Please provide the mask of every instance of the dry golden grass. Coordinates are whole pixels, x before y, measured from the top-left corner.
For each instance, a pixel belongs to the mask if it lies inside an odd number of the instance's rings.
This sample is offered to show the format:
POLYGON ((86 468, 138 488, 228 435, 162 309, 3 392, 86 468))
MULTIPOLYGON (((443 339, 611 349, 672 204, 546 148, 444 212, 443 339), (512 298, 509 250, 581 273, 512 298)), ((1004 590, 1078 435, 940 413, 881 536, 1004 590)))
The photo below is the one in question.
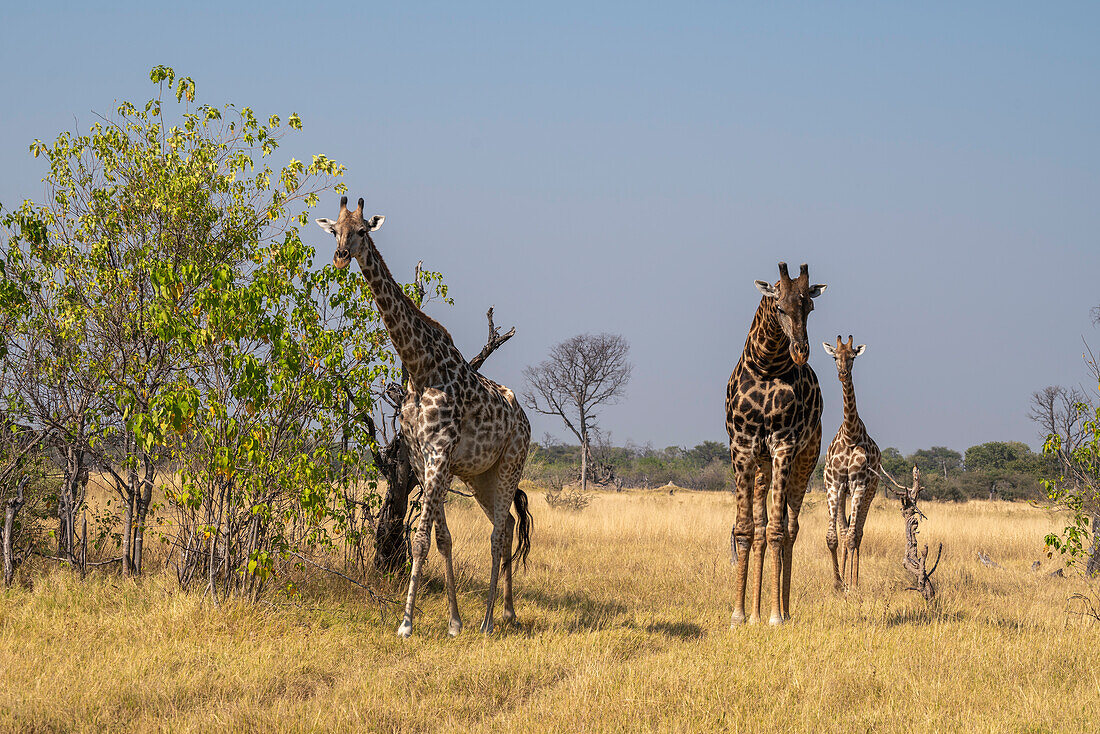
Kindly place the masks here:
POLYGON ((1100 705, 1100 671, 1094 663, 1098 627, 1066 611, 1073 582, 1029 570, 1056 518, 1029 506, 998 503, 926 504, 923 540, 945 543, 945 556, 935 577, 941 595, 931 608, 916 593, 903 591, 901 517, 894 503, 875 502, 861 556, 862 588, 843 597, 832 591, 830 562, 823 542, 825 510, 822 494, 810 495, 796 552, 791 623, 777 630, 764 626, 729 629, 732 596, 728 538, 734 503, 728 495, 656 490, 599 494, 583 513, 549 510, 538 494, 532 497, 537 530, 528 570, 517 575, 517 608, 522 624, 485 638, 476 633, 487 583, 488 523, 470 500, 449 505, 466 631, 456 640, 447 639, 439 557, 433 550, 414 638, 398 640, 393 609, 383 619, 357 588, 318 580, 304 598, 251 605, 232 601, 216 610, 198 594, 179 592, 167 574, 135 581, 102 574, 83 582, 62 571, 35 578, 33 587, 0 592, 0 730, 84 730, 507 731, 722 731, 1029 732, 1094 730, 1100 705), (975 562, 980 547, 1005 567, 991 570, 975 562))

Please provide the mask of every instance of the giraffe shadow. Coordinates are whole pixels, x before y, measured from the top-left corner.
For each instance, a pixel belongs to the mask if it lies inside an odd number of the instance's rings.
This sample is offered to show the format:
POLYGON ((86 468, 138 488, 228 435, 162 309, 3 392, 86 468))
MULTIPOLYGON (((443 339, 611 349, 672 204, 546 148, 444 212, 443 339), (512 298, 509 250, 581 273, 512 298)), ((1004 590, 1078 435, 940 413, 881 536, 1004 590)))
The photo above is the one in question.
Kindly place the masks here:
POLYGON ((685 640, 695 639, 699 639, 706 636, 706 631, 700 626, 696 624, 687 622, 669 622, 661 621, 649 624, 645 626, 646 631, 655 634, 662 634, 669 637, 685 640))
MULTIPOLYGON (((629 626, 629 622, 620 618, 630 610, 624 605, 617 602, 596 600, 582 592, 574 591, 555 593, 532 589, 522 593, 521 598, 542 608, 547 611, 558 612, 565 617, 564 626, 568 632, 587 632, 629 626)), ((517 606, 522 603, 517 597, 517 606)))
POLYGON ((962 622, 967 619, 967 615, 959 610, 948 611, 937 609, 933 606, 927 606, 916 608, 892 611, 884 619, 885 627, 910 626, 923 626, 935 623, 954 622, 962 622))

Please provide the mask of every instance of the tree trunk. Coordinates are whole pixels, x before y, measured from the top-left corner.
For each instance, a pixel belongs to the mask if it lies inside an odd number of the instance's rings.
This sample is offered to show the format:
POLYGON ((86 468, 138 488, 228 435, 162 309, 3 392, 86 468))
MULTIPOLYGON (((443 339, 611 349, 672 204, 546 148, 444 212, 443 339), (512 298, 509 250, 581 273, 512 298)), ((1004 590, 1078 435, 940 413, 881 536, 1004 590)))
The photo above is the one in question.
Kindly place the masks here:
POLYGON ((588 466, 587 462, 588 454, 588 435, 586 429, 582 429, 581 464, 581 489, 583 494, 587 494, 587 476, 588 466))
POLYGON ((1091 578, 1100 573, 1100 513, 1095 513, 1092 518, 1092 524, 1093 542, 1085 568, 1086 577, 1091 578))
POLYGON ((409 554, 405 524, 409 497, 412 491, 419 483, 412 469, 407 445, 402 434, 398 433, 386 451, 382 464, 379 468, 387 480, 387 491, 383 501, 375 531, 375 549, 374 564, 377 569, 386 573, 395 573, 406 565, 409 554))
POLYGON ((148 455, 143 455, 143 476, 141 480, 140 492, 135 496, 136 506, 134 529, 133 556, 133 573, 140 575, 142 568, 144 531, 155 477, 155 466, 148 455))
POLYGON ((58 498, 58 522, 57 545, 58 556, 66 560, 72 565, 76 565, 75 538, 75 515, 83 501, 82 487, 87 483, 87 474, 84 464, 84 452, 69 446, 66 451, 65 471, 58 498))
MULTIPOLYGON (((122 569, 123 575, 133 575, 134 571, 133 560, 133 535, 135 508, 137 493, 137 473, 135 468, 129 467, 127 471, 127 481, 125 487, 125 510, 121 535, 122 539, 122 569)), ((127 445, 128 453, 133 445, 128 438, 127 445)))
POLYGON ((16 570, 21 560, 15 557, 13 546, 13 537, 15 517, 24 504, 24 496, 23 491, 28 479, 24 477, 19 483, 15 496, 9 498, 6 504, 4 521, 0 538, 0 545, 2 545, 4 583, 6 587, 10 587, 16 570))

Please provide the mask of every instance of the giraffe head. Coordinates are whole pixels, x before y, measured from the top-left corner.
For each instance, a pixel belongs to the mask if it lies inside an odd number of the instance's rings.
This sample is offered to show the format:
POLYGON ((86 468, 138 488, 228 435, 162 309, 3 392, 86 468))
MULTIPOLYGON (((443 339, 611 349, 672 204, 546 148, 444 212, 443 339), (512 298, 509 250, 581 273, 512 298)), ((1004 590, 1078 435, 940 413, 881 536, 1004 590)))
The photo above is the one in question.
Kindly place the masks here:
POLYGON ((340 210, 337 220, 319 218, 315 220, 320 227, 336 237, 337 243, 333 261, 334 266, 342 269, 348 266, 352 258, 356 258, 365 249, 370 238, 369 233, 378 229, 384 221, 384 216, 376 215, 367 220, 363 219, 364 199, 359 198, 357 210, 352 211, 347 208, 347 196, 342 196, 340 204, 340 210))
POLYGON ((853 337, 849 335, 847 342, 843 342, 838 334, 835 347, 826 342, 822 342, 826 352, 832 356, 836 363, 839 378, 843 381, 850 379, 851 371, 855 358, 865 351, 866 345, 853 346, 853 337))
POLYGON ((765 297, 774 299, 777 319, 780 326, 790 343, 790 356, 796 365, 804 365, 809 359, 809 347, 806 324, 809 313, 813 310, 813 299, 820 295, 826 288, 825 284, 809 284, 808 264, 802 263, 799 276, 794 279, 790 278, 786 263, 781 261, 778 265, 780 272, 780 280, 774 285, 762 280, 755 281, 756 286, 765 297))

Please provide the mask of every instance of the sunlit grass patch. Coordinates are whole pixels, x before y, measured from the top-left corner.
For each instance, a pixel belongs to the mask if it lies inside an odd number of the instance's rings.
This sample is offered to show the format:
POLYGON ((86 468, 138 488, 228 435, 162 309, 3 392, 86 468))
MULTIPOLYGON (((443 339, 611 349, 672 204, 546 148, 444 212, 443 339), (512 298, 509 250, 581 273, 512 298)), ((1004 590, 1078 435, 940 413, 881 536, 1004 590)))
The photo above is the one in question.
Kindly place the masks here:
MULTIPOLYGON (((0 595, 0 730, 228 730, 497 731, 1020 731, 1087 730, 1100 706, 1100 678, 1092 652, 1098 628, 1066 611, 1077 580, 1050 578, 1041 538, 1058 520, 1040 508, 993 502, 925 505, 920 542, 945 545, 933 605, 904 588, 902 519, 895 503, 877 500, 869 518, 861 559, 861 587, 844 594, 833 591, 831 564, 824 543, 825 503, 813 495, 802 518, 792 589, 793 620, 785 627, 728 627, 734 599, 728 542, 734 502, 728 494, 632 490, 598 494, 583 512, 553 510, 535 496, 535 540, 528 568, 516 574, 517 627, 500 624, 491 638, 477 634, 488 583, 489 523, 472 502, 448 504, 465 631, 454 641, 446 637, 446 604, 439 556, 433 552, 413 639, 396 639, 397 610, 377 607, 358 586, 314 574, 299 597, 272 596, 257 604, 231 600, 216 608, 199 593, 179 591, 168 571, 133 580, 96 572, 83 582, 65 570, 36 574, 31 584, 0 595), (1003 566, 994 570, 976 562, 979 548, 1003 566)), ((404 581, 377 580, 378 591, 402 600, 404 581)))

